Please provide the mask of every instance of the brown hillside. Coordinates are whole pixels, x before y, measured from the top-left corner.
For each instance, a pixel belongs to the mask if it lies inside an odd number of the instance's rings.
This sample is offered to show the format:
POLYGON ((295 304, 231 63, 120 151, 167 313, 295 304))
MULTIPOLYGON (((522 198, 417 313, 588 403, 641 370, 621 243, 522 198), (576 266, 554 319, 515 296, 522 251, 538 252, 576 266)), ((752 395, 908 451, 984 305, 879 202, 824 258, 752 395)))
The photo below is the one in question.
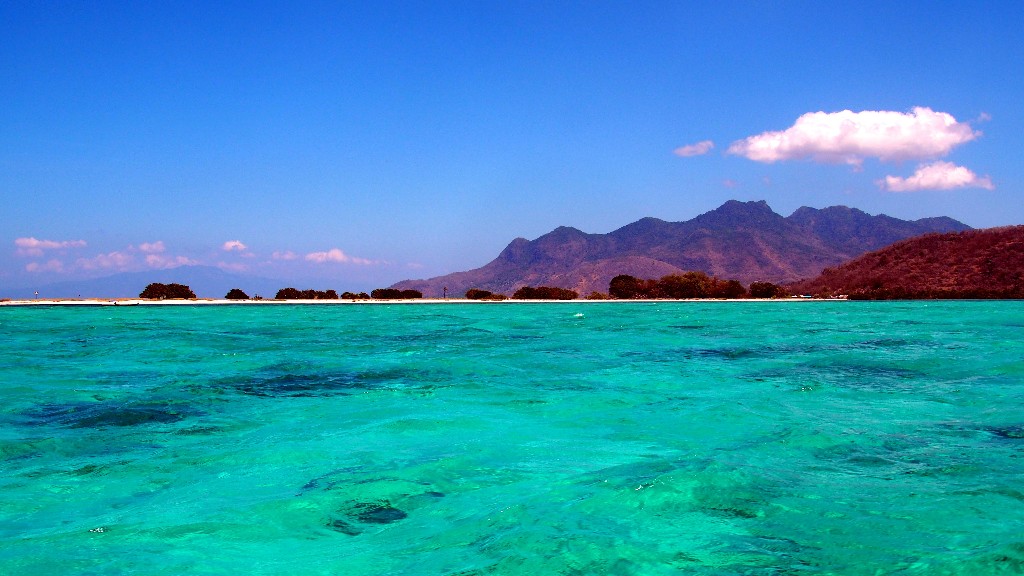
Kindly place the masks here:
POLYGON ((791 284, 790 290, 806 294, 848 294, 852 298, 875 299, 910 298, 1024 298, 1024 226, 1009 227, 939 234, 929 234, 902 241, 877 251, 869 253, 834 268, 827 268, 816 278, 791 284))

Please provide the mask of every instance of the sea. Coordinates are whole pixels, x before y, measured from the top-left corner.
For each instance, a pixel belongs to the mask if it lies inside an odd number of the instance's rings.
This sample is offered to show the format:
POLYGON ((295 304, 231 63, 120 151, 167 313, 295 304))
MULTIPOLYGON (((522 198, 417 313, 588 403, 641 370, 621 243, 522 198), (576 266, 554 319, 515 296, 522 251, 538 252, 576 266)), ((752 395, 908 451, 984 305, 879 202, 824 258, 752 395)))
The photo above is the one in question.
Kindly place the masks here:
POLYGON ((1024 573, 1024 302, 1020 301, 802 302, 618 302, 80 307, 0 307, 0 575, 461 575, 976 575, 1024 573))

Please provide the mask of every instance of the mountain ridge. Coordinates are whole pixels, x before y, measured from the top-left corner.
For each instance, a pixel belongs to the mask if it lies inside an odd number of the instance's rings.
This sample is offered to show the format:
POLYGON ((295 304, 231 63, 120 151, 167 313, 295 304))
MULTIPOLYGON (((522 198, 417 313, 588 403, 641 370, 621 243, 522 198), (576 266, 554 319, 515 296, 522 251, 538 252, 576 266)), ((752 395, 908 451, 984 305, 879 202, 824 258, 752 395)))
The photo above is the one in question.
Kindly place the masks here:
POLYGON ((590 234, 568 226, 559 227, 535 239, 516 238, 492 261, 479 268, 426 279, 398 281, 392 288, 420 290, 425 296, 460 295, 471 287, 509 294, 522 286, 548 285, 575 290, 582 295, 607 291, 609 279, 620 273, 652 278, 694 270, 745 283, 760 281, 788 283, 815 276, 826 268, 897 241, 925 233, 970 230, 969 226, 945 216, 908 221, 881 215, 873 216, 855 208, 836 206, 819 209, 802 206, 787 218, 775 213, 764 200, 744 202, 730 199, 718 208, 681 222, 671 222, 652 217, 643 218, 605 234, 590 234))

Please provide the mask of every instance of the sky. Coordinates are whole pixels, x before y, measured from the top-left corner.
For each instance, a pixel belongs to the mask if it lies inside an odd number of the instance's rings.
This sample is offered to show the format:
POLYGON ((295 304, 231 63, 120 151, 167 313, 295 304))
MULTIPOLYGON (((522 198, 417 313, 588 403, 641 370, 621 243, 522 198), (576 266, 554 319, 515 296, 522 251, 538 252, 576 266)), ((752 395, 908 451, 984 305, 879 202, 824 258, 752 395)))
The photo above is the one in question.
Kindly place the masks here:
POLYGON ((764 200, 783 216, 799 208, 844 205, 905 219, 948 215, 976 228, 1024 224, 1024 2, 700 2, 386 2, 61 2, 8 0, 0 7, 0 289, 194 264, 287 281, 300 288, 362 290, 484 266, 516 237, 535 238, 561 225, 604 234, 646 216, 685 221, 731 200, 764 200))

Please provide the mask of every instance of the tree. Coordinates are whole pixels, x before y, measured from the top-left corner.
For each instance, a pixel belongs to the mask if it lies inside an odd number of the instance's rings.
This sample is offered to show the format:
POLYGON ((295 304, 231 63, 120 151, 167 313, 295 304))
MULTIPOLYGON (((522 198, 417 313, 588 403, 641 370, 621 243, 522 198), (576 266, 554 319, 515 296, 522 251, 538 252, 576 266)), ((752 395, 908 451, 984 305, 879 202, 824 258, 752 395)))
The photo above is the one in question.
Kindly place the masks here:
POLYGON ((654 299, 666 297, 662 292, 662 287, 659 280, 649 279, 645 280, 641 280, 638 285, 639 292, 637 298, 646 299, 654 299))
POLYGON ((489 291, 475 288, 470 288, 465 294, 466 299, 478 300, 482 300, 487 298, 493 295, 493 293, 489 291))
POLYGON ((702 272, 687 272, 681 275, 668 275, 661 278, 658 282, 658 291, 660 296, 666 298, 679 299, 698 298, 707 297, 711 280, 708 275, 702 272))
POLYGON ((323 299, 339 299, 338 294, 333 289, 324 291, 310 289, 301 291, 290 287, 279 290, 274 298, 279 300, 302 299, 306 300, 323 299))
POLYGON ((787 295, 786 290, 779 286, 769 282, 754 282, 750 284, 749 293, 751 298, 770 298, 783 297, 787 295))
POLYGON ((641 281, 633 276, 627 275, 618 275, 613 278, 609 285, 609 294, 612 298, 621 299, 634 299, 639 297, 641 291, 640 287, 641 281))
POLYGON ((729 280, 723 281, 713 278, 712 285, 710 291, 709 296, 716 298, 721 298, 734 299, 743 297, 748 292, 738 280, 729 280))
POLYGON ((196 296, 189 286, 175 283, 168 284, 156 283, 151 283, 140 293, 139 297, 146 299, 195 299, 196 296))
POLYGON ((232 300, 248 300, 249 296, 243 291, 237 288, 233 288, 226 294, 225 299, 232 300))
POLYGON ((627 275, 620 275, 613 278, 609 286, 609 294, 612 298, 623 299, 652 299, 663 298, 680 299, 703 298, 737 298, 746 294, 746 290, 738 280, 721 280, 700 271, 691 271, 680 274, 667 275, 658 280, 649 279, 643 280, 627 275))
POLYGON ((543 300, 573 300, 578 298, 578 293, 568 289, 553 287, 542 286, 534 288, 535 287, 524 286, 516 291, 511 298, 516 299, 543 300))
POLYGON ((415 290, 400 290, 392 288, 380 288, 373 290, 370 294, 371 298, 376 299, 388 300, 389 299, 419 299, 423 297, 422 292, 415 290))

